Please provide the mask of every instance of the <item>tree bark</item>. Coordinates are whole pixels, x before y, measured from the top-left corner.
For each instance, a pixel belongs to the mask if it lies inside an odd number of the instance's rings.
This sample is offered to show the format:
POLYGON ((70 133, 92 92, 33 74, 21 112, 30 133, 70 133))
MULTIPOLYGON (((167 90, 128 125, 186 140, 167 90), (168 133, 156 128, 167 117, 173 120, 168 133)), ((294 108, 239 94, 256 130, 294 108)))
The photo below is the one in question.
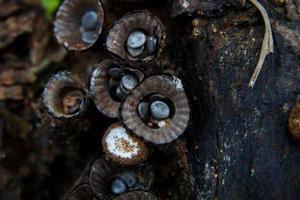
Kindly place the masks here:
POLYGON ((299 99, 300 89, 300 59, 299 52, 300 33, 299 29, 300 21, 300 2, 296 0, 288 1, 286 5, 281 5, 266 0, 261 2, 267 10, 271 19, 275 43, 274 53, 268 56, 254 87, 249 89, 248 84, 257 63, 264 33, 264 27, 262 18, 257 10, 248 2, 245 8, 238 7, 224 1, 201 1, 198 8, 198 12, 190 17, 181 17, 181 24, 175 31, 177 35, 179 57, 183 71, 182 75, 191 106, 192 113, 188 138, 189 156, 193 179, 193 192, 190 199, 300 199, 300 144, 289 136, 287 122, 289 111, 299 99), (207 15, 211 7, 209 3, 219 10, 220 16, 207 15), (194 18, 200 19, 201 25, 195 28, 191 25, 194 18))

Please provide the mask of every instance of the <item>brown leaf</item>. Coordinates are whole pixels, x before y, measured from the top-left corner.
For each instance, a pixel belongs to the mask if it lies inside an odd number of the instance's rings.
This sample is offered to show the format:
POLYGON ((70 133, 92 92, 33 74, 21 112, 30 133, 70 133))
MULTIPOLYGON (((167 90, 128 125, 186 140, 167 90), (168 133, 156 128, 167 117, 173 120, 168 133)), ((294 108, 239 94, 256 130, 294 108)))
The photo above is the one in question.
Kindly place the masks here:
POLYGON ((35 81, 36 80, 36 76, 28 71, 26 70, 17 70, 10 69, 0 72, 0 85, 10 86, 16 84, 22 84, 31 83, 35 81))
POLYGON ((6 17, 17 11, 21 9, 21 7, 20 3, 17 3, 17 2, 13 0, 8 0, 10 1, 3 2, 0 7, 0 17, 6 17))
POLYGON ((4 61, 0 63, 1 68, 6 69, 4 68, 11 69, 9 68, 18 69, 16 68, 20 69, 29 68, 29 64, 27 60, 28 59, 21 58, 18 56, 14 54, 10 53, 6 53, 2 55, 1 55, 0 59, 4 61))
POLYGON ((15 85, 17 86, 6 87, 0 86, 0 100, 5 100, 9 99, 16 100, 22 100, 23 98, 23 88, 19 85, 15 85))
POLYGON ((0 23, 0 48, 2 48, 13 42, 17 37, 25 33, 30 32, 33 30, 33 23, 35 15, 32 11, 31 13, 27 13, 16 17, 12 17, 8 18, 5 22, 0 23))

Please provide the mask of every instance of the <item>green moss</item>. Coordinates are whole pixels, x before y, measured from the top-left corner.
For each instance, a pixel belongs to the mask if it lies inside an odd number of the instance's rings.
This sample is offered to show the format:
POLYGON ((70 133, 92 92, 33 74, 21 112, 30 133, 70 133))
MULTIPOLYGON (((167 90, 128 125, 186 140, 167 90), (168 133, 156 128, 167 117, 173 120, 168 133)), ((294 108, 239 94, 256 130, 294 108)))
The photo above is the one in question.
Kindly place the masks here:
POLYGON ((41 6, 44 8, 46 17, 49 19, 51 19, 53 15, 54 11, 55 12, 61 1, 62 0, 40 0, 41 6))

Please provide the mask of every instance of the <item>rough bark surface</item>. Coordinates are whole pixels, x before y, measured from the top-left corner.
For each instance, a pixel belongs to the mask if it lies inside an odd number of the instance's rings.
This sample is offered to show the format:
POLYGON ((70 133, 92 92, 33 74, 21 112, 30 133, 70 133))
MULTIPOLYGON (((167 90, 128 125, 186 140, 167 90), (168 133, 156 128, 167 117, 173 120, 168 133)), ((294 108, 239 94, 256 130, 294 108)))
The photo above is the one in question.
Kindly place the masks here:
POLYGON ((284 5, 277 5, 275 1, 261 1, 270 14, 274 33, 275 47, 274 55, 268 56, 254 88, 250 89, 247 85, 255 68, 259 54, 264 31, 263 20, 252 4, 247 3, 245 8, 238 8, 234 6, 234 2, 230 5, 224 1, 216 1, 214 6, 204 6, 215 3, 202 1, 199 3, 202 10, 213 8, 220 9, 221 16, 196 15, 182 17, 182 23, 188 19, 191 23, 185 23, 176 30, 178 39, 178 48, 182 54, 178 55, 181 59, 181 64, 183 71, 183 77, 192 108, 192 118, 188 135, 189 141, 189 155, 191 167, 193 174, 193 193, 191 199, 300 199, 300 145, 289 136, 287 122, 289 111, 299 99, 300 85, 299 79, 300 71, 299 41, 300 1, 293 0, 284 5), (204 25, 198 28, 197 35, 193 35, 192 19, 200 18, 204 25))

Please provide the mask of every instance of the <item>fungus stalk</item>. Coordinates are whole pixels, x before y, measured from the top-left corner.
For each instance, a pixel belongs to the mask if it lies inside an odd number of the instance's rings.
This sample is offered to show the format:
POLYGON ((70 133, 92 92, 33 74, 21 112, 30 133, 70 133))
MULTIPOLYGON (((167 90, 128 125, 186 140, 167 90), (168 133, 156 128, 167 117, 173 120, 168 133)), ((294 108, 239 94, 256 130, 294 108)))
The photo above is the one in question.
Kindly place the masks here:
POLYGON ((273 53, 274 48, 273 45, 273 40, 272 31, 271 27, 270 20, 266 11, 264 7, 256 0, 248 0, 258 9, 262 16, 265 24, 265 31, 261 49, 260 56, 257 65, 253 74, 249 82, 249 85, 247 85, 251 88, 253 88, 257 79, 259 75, 266 57, 268 54, 273 53))

